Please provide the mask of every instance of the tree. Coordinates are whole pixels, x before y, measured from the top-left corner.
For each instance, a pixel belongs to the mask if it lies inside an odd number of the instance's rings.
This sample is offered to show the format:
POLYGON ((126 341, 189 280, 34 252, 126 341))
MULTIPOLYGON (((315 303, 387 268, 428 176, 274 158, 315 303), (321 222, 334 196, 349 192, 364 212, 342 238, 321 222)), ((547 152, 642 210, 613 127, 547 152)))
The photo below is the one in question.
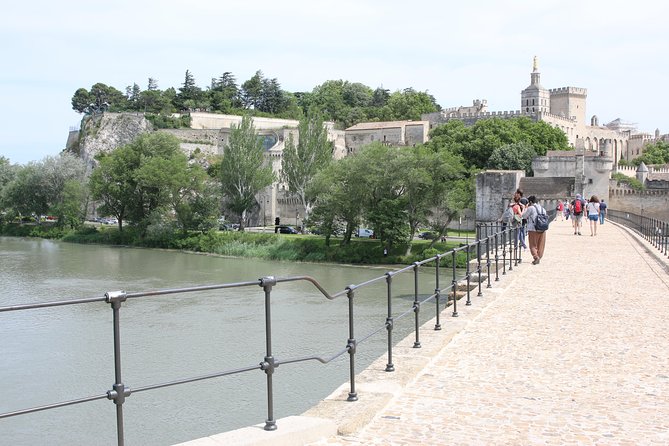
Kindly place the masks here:
POLYGON ((74 94, 71 102, 73 110, 82 113, 90 114, 103 112, 107 110, 118 111, 122 111, 127 109, 127 100, 124 94, 113 87, 108 86, 102 83, 96 83, 91 87, 90 92, 83 88, 79 88, 74 94))
MULTIPOLYGON (((6 208, 10 209, 10 213, 23 216, 34 215, 39 220, 40 216, 52 213, 58 215, 58 225, 65 224, 66 218, 65 209, 75 209, 74 220, 78 218, 80 223, 83 216, 83 208, 85 197, 85 191, 81 185, 83 181, 85 169, 85 163, 80 159, 70 154, 62 154, 57 157, 48 157, 38 162, 32 162, 18 168, 12 178, 3 189, 3 201, 6 208), (73 193, 76 187, 82 193, 73 193)), ((72 221, 73 214, 68 212, 67 216, 71 225, 77 225, 72 221)))
POLYGON ((346 227, 342 244, 348 244, 354 228, 359 224, 363 209, 359 197, 363 197, 367 193, 364 172, 360 172, 363 166, 356 157, 348 157, 333 161, 317 173, 308 188, 308 195, 315 197, 313 210, 309 222, 319 228, 325 236, 327 245, 329 246, 331 236, 336 233, 342 224, 346 227))
POLYGON ((244 229, 247 212, 256 204, 255 195, 275 181, 275 176, 270 165, 266 165, 262 143, 252 124, 251 116, 246 115, 239 126, 233 125, 230 132, 229 141, 224 150, 223 159, 221 163, 221 185, 227 208, 239 217, 240 231, 244 229))
POLYGON ((178 139, 171 135, 163 133, 141 134, 136 140, 107 154, 102 154, 97 157, 99 164, 93 171, 90 177, 90 187, 94 199, 103 201, 98 212, 117 217, 120 231, 122 231, 124 219, 132 219, 145 232, 152 215, 170 204, 170 193, 174 191, 175 183, 183 180, 183 175, 177 168, 187 168, 187 161, 184 165, 185 155, 181 152, 178 139))
POLYGON ((148 79, 147 86, 147 90, 150 91, 158 91, 158 87, 157 80, 153 78, 149 77, 148 79))
POLYGON ((239 89, 236 83, 235 77, 229 72, 225 72, 217 79, 212 79, 211 86, 209 92, 210 102, 214 110, 222 112, 228 112, 233 108, 241 107, 241 102, 239 98, 239 89))
POLYGON ((644 146, 642 155, 632 160, 632 165, 639 166, 643 162, 647 165, 663 165, 669 163, 669 143, 665 141, 658 141, 644 146))
POLYGON ((263 87, 263 73, 259 69, 251 78, 242 84, 240 94, 243 107, 247 109, 260 109, 262 105, 263 87))
POLYGON ((420 120, 422 114, 438 111, 440 108, 436 103, 434 97, 425 92, 418 92, 408 87, 401 92, 397 91, 391 94, 387 101, 387 105, 390 109, 392 114, 392 119, 397 120, 420 120))
POLYGON ((283 152, 281 179, 288 185, 289 192, 298 198, 305 210, 305 220, 309 218, 315 197, 309 194, 309 187, 316 174, 326 166, 332 159, 333 143, 327 140, 327 131, 323 124, 322 116, 313 108, 304 119, 300 120, 298 128, 299 133, 297 145, 291 133, 283 152))
POLYGON ((179 92, 176 96, 175 101, 175 105, 182 110, 187 110, 199 108, 204 108, 203 97, 203 91, 195 83, 194 77, 190 71, 186 70, 184 81, 181 88, 179 88, 179 92))
POLYGON ((450 121, 432 130, 429 145, 433 147, 445 147, 463 157, 467 168, 472 167, 479 169, 485 168, 493 152, 496 148, 516 143, 525 143, 534 149, 538 155, 545 155, 547 150, 569 150, 566 136, 560 129, 551 127, 543 122, 535 122, 525 117, 511 119, 493 118, 477 121, 472 127, 466 127, 461 121, 450 121))
POLYGON ((535 149, 526 142, 519 142, 497 147, 493 150, 486 166, 488 169, 511 170, 523 170, 529 177, 532 173, 532 159, 537 156, 535 149))

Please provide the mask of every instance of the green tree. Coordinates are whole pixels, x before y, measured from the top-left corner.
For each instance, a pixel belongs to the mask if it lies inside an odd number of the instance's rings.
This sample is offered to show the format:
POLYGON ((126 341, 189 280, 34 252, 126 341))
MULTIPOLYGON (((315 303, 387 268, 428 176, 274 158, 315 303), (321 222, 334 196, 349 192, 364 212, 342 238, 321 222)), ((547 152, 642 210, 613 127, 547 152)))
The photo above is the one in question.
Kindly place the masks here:
POLYGON ((332 160, 333 143, 327 140, 327 131, 323 124, 322 116, 313 108, 304 119, 300 120, 298 127, 299 135, 297 145, 291 133, 283 151, 282 168, 281 178, 288 186, 290 193, 298 198, 305 210, 305 217, 307 221, 312 209, 315 197, 309 194, 309 188, 314 176, 332 160))
POLYGON ((259 109, 262 107, 263 93, 263 81, 264 79, 262 71, 258 70, 251 78, 242 84, 240 94, 243 107, 247 109, 259 109))
POLYGON ((180 149, 179 141, 176 137, 163 133, 142 134, 134 141, 107 154, 102 154, 97 157, 99 164, 93 171, 90 177, 90 188, 94 199, 102 201, 102 205, 98 208, 100 213, 114 216, 118 219, 119 229, 122 232, 124 219, 131 219, 138 224, 144 233, 149 224, 152 214, 163 212, 170 203, 170 194, 174 189, 173 176, 183 179, 175 166, 184 167, 184 156, 180 149))
POLYGON ((393 120, 420 120, 422 114, 438 111, 440 108, 436 103, 434 97, 425 92, 418 92, 411 88, 407 88, 402 91, 398 91, 391 94, 387 101, 387 105, 391 111, 393 120))
POLYGON ((190 71, 186 70, 184 82, 179 89, 179 93, 176 95, 175 104, 179 110, 188 110, 200 108, 206 108, 206 102, 204 99, 204 94, 201 88, 196 85, 194 77, 190 71))
POLYGON ((82 217, 85 195, 83 188, 81 194, 75 195, 71 193, 74 187, 73 183, 83 183, 85 165, 82 160, 70 154, 62 154, 57 157, 47 157, 41 161, 29 163, 16 169, 12 179, 3 188, 3 202, 13 215, 24 216, 34 215, 39 220, 40 216, 52 213, 58 215, 58 224, 65 224, 64 208, 78 208, 78 218, 82 217), (67 191, 67 183, 72 183, 67 191))
POLYGON ((343 244, 349 244, 353 230, 359 225, 363 209, 359 197, 364 197, 367 192, 364 167, 357 157, 347 157, 330 163, 316 174, 308 189, 308 193, 315 198, 314 205, 310 219, 310 223, 319 228, 325 236, 327 245, 329 246, 331 236, 337 232, 341 226, 345 226, 345 230, 343 244))
POLYGON ((669 142, 663 141, 658 141, 644 146, 642 155, 632 160, 632 165, 639 166, 643 162, 647 165, 663 165, 669 163, 669 142))
POLYGON ((39 165, 35 162, 31 162, 18 168, 13 179, 3 189, 3 200, 10 215, 19 217, 34 215, 38 217, 47 213, 49 207, 46 193, 40 187, 42 183, 42 177, 39 165))
POLYGON ((488 169, 511 170, 523 170, 529 177, 532 173, 532 159, 537 156, 535 149, 526 142, 519 142, 497 147, 493 150, 486 166, 488 169))
POLYGON ((535 122, 525 117, 511 119, 493 118, 477 121, 472 127, 466 127, 461 121, 451 121, 432 130, 429 144, 433 147, 445 147, 463 157, 467 167, 482 169, 486 167, 493 152, 496 148, 516 143, 525 143, 532 147, 538 155, 545 155, 547 150, 569 150, 566 137, 560 129, 554 128, 542 122, 535 122))
POLYGON ((229 140, 224 149, 223 159, 221 163, 221 185, 227 208, 237 216, 240 224, 240 231, 244 229, 244 225, 248 211, 256 204, 255 196, 263 189, 269 186, 276 180, 271 166, 267 165, 262 147, 262 141, 253 127, 251 117, 246 115, 239 126, 233 125, 230 132, 229 140))

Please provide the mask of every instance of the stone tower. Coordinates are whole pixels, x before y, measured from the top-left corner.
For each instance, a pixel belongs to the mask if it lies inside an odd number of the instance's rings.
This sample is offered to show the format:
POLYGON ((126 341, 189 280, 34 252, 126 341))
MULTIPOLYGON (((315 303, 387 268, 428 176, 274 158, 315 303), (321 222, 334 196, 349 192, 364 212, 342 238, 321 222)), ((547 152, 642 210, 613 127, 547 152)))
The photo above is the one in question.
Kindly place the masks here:
POLYGON ((565 117, 571 119, 575 119, 578 127, 583 128, 586 124, 586 111, 587 89, 575 87, 563 87, 550 90, 550 113, 556 115, 565 117))
POLYGON ((541 86, 540 79, 540 74, 538 70, 538 64, 537 57, 534 56, 533 70, 531 74, 531 84, 521 92, 521 113, 528 115, 532 115, 540 113, 548 113, 550 110, 550 92, 541 86))

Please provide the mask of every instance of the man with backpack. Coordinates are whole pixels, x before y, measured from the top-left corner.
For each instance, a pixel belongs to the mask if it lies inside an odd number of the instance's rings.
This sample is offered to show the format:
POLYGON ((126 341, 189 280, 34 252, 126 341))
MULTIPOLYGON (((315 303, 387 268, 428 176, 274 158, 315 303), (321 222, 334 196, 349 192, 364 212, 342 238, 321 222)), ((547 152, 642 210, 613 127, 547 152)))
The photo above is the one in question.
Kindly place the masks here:
POLYGON ((580 194, 576 194, 576 197, 574 201, 572 201, 570 206, 572 217, 572 222, 574 229, 574 235, 581 235, 582 219, 584 211, 585 205, 586 204, 580 194))
POLYGON ((527 220, 528 240, 529 248, 534 260, 532 262, 533 266, 539 264, 544 252, 546 233, 549 224, 546 210, 542 206, 537 203, 537 198, 533 195, 528 198, 528 205, 526 209, 523 213, 522 217, 527 220))

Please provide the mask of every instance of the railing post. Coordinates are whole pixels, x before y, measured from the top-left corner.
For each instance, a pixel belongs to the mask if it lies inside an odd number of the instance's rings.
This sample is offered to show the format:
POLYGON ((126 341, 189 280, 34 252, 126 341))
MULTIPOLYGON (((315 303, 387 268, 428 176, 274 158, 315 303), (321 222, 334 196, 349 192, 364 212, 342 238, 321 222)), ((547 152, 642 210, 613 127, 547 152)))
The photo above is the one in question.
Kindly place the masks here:
POLYGON ((466 272, 467 294, 467 298, 466 305, 469 306, 473 303, 471 303, 470 290, 470 282, 471 284, 470 278, 471 274, 470 269, 470 251, 471 245, 467 244, 466 261, 466 272))
POLYGON ((385 370, 387 372, 391 372, 395 370, 392 360, 392 336, 393 326, 392 307, 392 303, 391 299, 392 295, 392 276, 390 273, 386 273, 387 291, 387 314, 386 323, 388 347, 388 361, 385 370))
POLYGON ((513 245, 511 242, 513 231, 512 227, 508 227, 507 230, 509 242, 509 271, 513 271, 513 266, 514 260, 516 253, 514 252, 513 245))
POLYGON ((501 232, 502 244, 502 260, 503 266, 502 271, 502 275, 506 275, 506 245, 507 247, 506 238, 506 231, 501 232))
POLYGON ((113 339, 115 375, 115 382, 112 387, 113 390, 107 392, 107 398, 114 401, 116 408, 117 430, 117 442, 118 446, 124 446, 124 430, 123 405, 126 397, 131 394, 130 388, 126 388, 122 381, 121 353, 120 334, 120 312, 121 304, 127 300, 127 294, 125 291, 116 291, 105 293, 105 302, 110 303, 113 313, 113 339))
POLYGON ((264 430, 269 431, 273 431, 277 429, 276 420, 274 419, 273 406, 273 374, 276 367, 275 360, 272 355, 272 339, 271 316, 271 292, 272 288, 277 282, 274 276, 268 276, 260 279, 260 286, 264 289, 265 299, 265 321, 266 343, 266 355, 263 362, 260 363, 261 370, 265 371, 267 380, 267 391, 268 417, 265 422, 264 430))
POLYGON ((481 241, 479 238, 477 241, 477 259, 478 281, 478 292, 477 296, 479 297, 483 296, 481 283, 482 281, 481 272, 482 274, 481 267, 481 241))
POLYGON ((421 348, 420 337, 419 339, 420 325, 419 317, 420 311, 420 304, 418 295, 419 289, 419 281, 418 277, 419 271, 419 263, 414 261, 414 296, 413 309, 415 316, 415 341, 412 348, 421 348))
POLYGON ((439 253, 436 257, 435 280, 435 292, 434 290, 436 305, 436 321, 434 329, 436 331, 441 330, 440 317, 440 285, 440 262, 441 256, 439 253))
POLYGON ((492 287, 491 283, 490 272, 491 263, 490 256, 490 237, 489 235, 486 239, 486 256, 487 278, 487 288, 491 288, 492 287))
POLYGON ((523 230, 522 225, 521 227, 517 227, 514 229, 515 239, 516 261, 516 266, 520 263, 522 263, 522 248, 519 241, 520 235, 520 231, 523 230))
POLYGON ((354 334, 354 318, 353 314, 354 310, 353 302, 354 298, 354 292, 355 286, 350 284, 347 288, 347 294, 349 310, 349 338, 347 341, 347 347, 349 355, 350 383, 350 391, 348 395, 347 401, 357 401, 358 399, 355 384, 355 356, 357 344, 354 334))
POLYGON ((498 243, 498 234, 496 231, 494 234, 495 254, 495 280, 496 282, 500 280, 499 277, 499 264, 498 243))
POLYGON ((456 251, 452 251, 452 281, 453 303, 453 310, 452 317, 458 317, 457 306, 457 297, 456 290, 457 292, 456 269, 456 251))

